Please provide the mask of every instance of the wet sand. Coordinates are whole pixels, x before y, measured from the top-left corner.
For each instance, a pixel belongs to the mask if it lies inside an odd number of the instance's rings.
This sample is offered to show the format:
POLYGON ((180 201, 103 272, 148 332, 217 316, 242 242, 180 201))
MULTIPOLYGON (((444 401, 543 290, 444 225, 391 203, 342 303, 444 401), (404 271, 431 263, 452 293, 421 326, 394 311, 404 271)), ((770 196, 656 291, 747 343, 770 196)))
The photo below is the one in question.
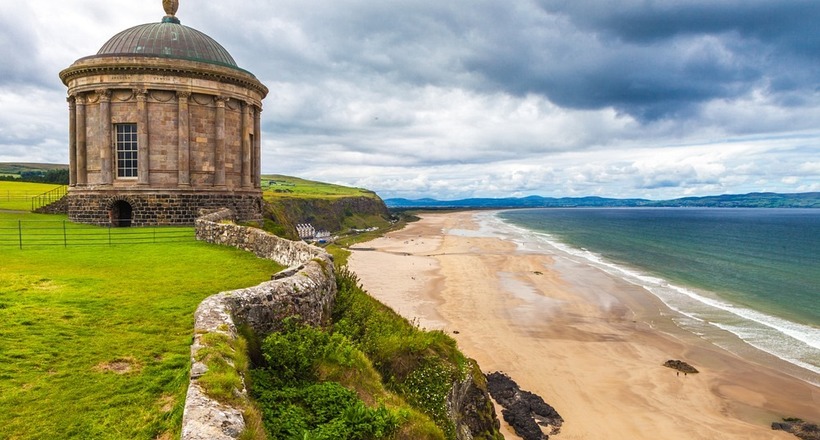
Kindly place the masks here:
MULTIPOLYGON (((541 396, 566 419, 558 439, 796 439, 792 434, 771 430, 770 425, 782 417, 797 417, 820 423, 820 388, 779 372, 776 360, 759 365, 742 359, 677 328, 670 318, 672 312, 644 289, 557 254, 524 252, 512 243, 497 238, 454 232, 476 230, 475 212, 424 214, 422 220, 374 241, 357 245, 348 263, 369 293, 424 328, 445 330, 455 338, 464 353, 477 360, 484 372, 504 371, 523 388, 541 396), (684 359, 702 372, 685 376, 661 365, 668 359, 684 359)), ((517 439, 508 426, 501 426, 507 439, 517 439)))

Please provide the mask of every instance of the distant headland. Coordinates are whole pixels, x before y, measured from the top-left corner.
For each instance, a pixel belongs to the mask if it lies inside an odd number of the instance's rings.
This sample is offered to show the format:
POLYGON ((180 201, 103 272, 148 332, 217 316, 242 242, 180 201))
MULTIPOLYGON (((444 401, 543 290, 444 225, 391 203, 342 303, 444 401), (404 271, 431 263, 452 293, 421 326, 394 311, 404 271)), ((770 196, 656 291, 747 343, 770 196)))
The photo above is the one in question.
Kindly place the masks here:
POLYGON ((761 192, 736 195, 723 195, 699 197, 689 197, 666 200, 653 200, 633 198, 629 199, 606 198, 593 196, 585 197, 566 197, 558 198, 535 196, 519 198, 474 198, 454 200, 439 200, 427 198, 412 200, 401 198, 384 199, 390 209, 414 209, 418 208, 453 209, 477 208, 482 209, 539 208, 598 207, 707 207, 730 208, 820 208, 820 192, 792 193, 788 194, 761 192))

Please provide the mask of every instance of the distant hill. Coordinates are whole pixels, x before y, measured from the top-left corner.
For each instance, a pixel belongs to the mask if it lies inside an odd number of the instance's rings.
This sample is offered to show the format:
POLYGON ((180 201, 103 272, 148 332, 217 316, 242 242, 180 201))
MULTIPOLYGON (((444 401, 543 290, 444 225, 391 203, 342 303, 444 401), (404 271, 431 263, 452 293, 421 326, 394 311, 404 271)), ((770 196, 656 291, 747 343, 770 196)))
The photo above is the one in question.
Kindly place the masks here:
POLYGON ((67 185, 69 182, 69 174, 68 165, 60 164, 20 163, 10 163, 0 162, 0 180, 5 181, 13 181, 60 184, 67 185))
POLYGON ((422 208, 445 209, 489 209, 575 207, 712 207, 797 208, 820 208, 820 192, 787 194, 773 193, 753 193, 738 195, 726 195, 699 197, 690 197, 657 201, 642 199, 622 199, 595 197, 570 197, 558 198, 535 196, 519 198, 478 198, 444 201, 427 198, 414 200, 399 198, 386 199, 385 202, 390 209, 415 209, 422 208))
POLYGON ((62 164, 32 163, 22 163, 0 162, 0 175, 18 176, 19 177, 22 172, 36 172, 38 171, 43 172, 54 170, 68 169, 68 164, 62 164))

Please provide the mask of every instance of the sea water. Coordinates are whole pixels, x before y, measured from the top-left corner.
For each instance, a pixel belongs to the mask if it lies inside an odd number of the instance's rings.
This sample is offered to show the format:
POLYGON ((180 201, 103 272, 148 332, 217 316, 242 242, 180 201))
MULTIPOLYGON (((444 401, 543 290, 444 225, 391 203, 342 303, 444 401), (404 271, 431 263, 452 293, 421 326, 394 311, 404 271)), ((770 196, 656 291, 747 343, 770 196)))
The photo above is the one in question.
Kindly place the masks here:
POLYGON ((820 210, 800 209, 636 208, 574 208, 570 209, 535 209, 507 211, 484 217, 484 227, 516 232, 518 240, 549 247, 553 251, 584 262, 645 289, 662 300, 674 312, 678 326, 740 355, 757 349, 798 366, 802 378, 820 386, 820 210))

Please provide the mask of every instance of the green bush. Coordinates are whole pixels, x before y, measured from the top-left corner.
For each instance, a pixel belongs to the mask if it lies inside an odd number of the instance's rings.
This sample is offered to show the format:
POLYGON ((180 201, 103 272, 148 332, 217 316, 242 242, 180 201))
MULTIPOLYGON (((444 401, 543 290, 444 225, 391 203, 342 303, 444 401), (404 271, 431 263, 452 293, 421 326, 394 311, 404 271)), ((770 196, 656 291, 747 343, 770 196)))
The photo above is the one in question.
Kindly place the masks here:
POLYGON ((252 395, 260 406, 265 427, 271 439, 317 439, 360 440, 385 438, 398 429, 401 419, 397 411, 390 410, 381 404, 373 408, 367 407, 356 392, 335 381, 323 381, 321 370, 351 368, 363 358, 343 335, 330 333, 302 324, 295 317, 284 320, 284 331, 269 335, 262 344, 262 354, 265 364, 252 371, 252 395))

